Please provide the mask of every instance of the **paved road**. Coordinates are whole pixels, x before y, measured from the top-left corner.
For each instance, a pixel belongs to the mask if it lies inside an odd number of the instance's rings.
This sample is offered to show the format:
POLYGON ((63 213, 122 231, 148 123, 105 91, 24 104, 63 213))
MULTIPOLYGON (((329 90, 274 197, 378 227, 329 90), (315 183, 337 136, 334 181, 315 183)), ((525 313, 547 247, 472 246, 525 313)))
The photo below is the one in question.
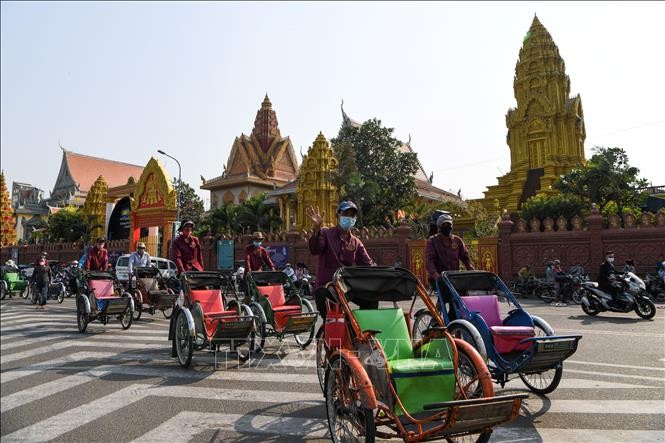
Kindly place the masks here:
MULTIPOLYGON (((192 370, 182 370, 170 356, 170 344, 167 340, 168 321, 160 315, 145 315, 126 332, 117 323, 91 323, 85 335, 77 332, 73 298, 59 305, 51 301, 44 312, 20 298, 0 303, 0 383, 1 441, 172 441, 314 441, 327 439, 327 424, 324 406, 315 373, 313 352, 298 352, 294 342, 270 342, 266 352, 243 365, 223 357, 214 371, 212 354, 195 351, 192 370)), ((546 319, 560 333, 581 332, 584 336, 577 353, 565 364, 563 379, 558 389, 547 397, 529 396, 517 420, 495 430, 492 442, 632 442, 665 441, 665 309, 659 309, 654 321, 639 320, 635 315, 602 314, 595 319, 584 315, 579 307, 554 308, 537 301, 526 301, 529 311, 546 319)), ((526 392, 519 379, 496 392, 526 392)))

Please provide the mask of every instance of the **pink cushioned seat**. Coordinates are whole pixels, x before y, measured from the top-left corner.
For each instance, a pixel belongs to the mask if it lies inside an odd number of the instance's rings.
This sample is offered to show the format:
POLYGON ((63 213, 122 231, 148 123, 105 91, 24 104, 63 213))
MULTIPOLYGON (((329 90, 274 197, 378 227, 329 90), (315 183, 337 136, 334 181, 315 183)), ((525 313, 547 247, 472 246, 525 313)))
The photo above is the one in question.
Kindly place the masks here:
POLYGON ((96 299, 100 300, 112 298, 118 298, 114 291, 113 280, 89 280, 89 286, 92 291, 94 291, 94 295, 96 299))
POLYGON ((525 350, 532 346, 530 342, 519 344, 521 340, 535 336, 534 328, 527 326, 503 326, 500 314, 498 299, 496 295, 485 295, 483 296, 471 296, 463 297, 463 300, 468 309, 473 312, 479 312, 482 317, 487 324, 490 330, 496 351, 499 353, 505 353, 525 350))

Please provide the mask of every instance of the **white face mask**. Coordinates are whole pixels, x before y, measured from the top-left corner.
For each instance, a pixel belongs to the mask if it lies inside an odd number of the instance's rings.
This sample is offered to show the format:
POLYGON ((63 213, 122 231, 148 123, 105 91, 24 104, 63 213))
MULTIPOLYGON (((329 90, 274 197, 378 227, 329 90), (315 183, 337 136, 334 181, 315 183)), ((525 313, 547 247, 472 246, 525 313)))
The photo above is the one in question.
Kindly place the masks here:
POLYGON ((607 260, 609 263, 613 263, 614 261, 614 257, 608 257, 607 260))

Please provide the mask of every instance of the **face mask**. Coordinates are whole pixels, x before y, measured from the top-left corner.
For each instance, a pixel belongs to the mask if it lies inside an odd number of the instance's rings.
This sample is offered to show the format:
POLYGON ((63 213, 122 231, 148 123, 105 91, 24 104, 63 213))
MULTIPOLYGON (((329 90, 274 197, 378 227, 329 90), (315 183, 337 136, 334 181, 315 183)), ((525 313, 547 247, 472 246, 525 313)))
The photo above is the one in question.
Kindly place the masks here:
POLYGON ((260 247, 262 242, 260 241, 253 241, 253 245, 256 247, 260 247))
POLYGON ((440 230, 441 233, 446 236, 449 236, 452 231, 452 226, 448 225, 442 225, 441 229, 440 230))
POLYGON ((347 230, 348 230, 354 226, 356 222, 356 218, 352 217, 340 216, 339 220, 339 224, 342 229, 347 230))
POLYGON ((609 263, 613 263, 614 262, 614 258, 612 257, 608 257, 607 260, 609 263))

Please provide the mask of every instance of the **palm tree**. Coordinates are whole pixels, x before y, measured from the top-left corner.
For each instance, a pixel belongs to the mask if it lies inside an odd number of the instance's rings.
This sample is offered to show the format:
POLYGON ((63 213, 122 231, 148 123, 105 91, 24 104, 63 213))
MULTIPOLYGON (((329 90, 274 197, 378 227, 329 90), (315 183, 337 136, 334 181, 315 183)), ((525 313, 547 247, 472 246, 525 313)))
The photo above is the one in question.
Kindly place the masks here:
POLYGON ((253 231, 271 231, 279 229, 282 223, 281 218, 273 214, 274 207, 265 204, 266 194, 263 193, 252 197, 246 201, 238 208, 235 221, 246 230, 253 231))

